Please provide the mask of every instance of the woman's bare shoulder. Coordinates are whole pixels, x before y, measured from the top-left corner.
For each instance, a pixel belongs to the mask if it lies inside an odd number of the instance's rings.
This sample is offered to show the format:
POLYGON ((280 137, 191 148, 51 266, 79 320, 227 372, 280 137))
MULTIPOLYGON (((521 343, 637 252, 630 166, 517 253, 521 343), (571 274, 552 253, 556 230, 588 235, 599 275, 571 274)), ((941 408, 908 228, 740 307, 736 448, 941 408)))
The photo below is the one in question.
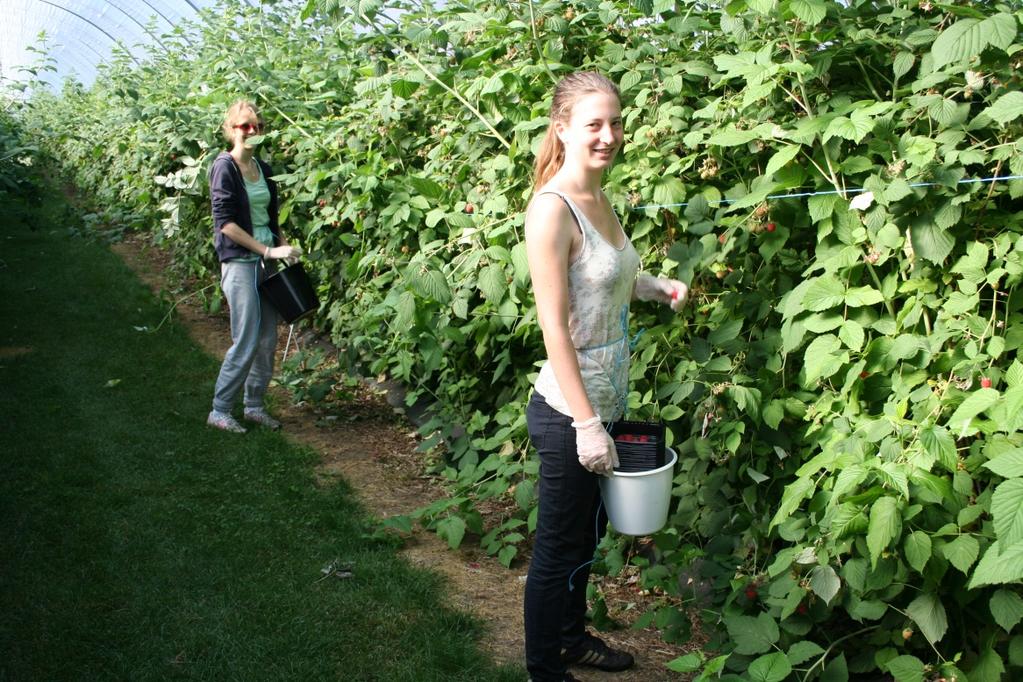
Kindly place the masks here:
POLYGON ((549 231, 559 231, 559 228, 566 227, 571 228, 572 220, 571 211, 561 197, 553 193, 544 193, 533 196, 527 209, 526 222, 526 232, 549 231))

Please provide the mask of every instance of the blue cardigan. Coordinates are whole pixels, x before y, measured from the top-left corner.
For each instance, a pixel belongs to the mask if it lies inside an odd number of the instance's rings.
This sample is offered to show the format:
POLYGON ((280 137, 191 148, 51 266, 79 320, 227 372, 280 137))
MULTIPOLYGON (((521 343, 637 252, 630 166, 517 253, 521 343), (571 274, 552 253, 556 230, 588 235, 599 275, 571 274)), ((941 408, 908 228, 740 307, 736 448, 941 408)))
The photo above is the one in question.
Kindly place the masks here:
MULTIPOLYGON (((237 244, 221 232, 223 225, 233 221, 252 236, 253 230, 248 197, 242 173, 229 152, 221 152, 215 160, 210 170, 209 179, 214 229, 214 244, 220 262, 233 258, 252 256, 251 250, 237 244)), ((276 183, 271 179, 272 169, 266 162, 256 158, 270 193, 270 201, 268 212, 270 222, 269 226, 274 238, 274 246, 279 245, 281 241, 278 221, 278 199, 276 183)))

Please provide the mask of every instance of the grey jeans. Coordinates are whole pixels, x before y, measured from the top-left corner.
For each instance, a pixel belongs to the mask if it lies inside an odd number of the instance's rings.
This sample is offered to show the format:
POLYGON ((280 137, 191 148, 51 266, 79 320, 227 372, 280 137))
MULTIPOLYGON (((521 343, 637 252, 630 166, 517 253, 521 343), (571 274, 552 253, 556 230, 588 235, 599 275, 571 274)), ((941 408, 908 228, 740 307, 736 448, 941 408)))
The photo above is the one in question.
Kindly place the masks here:
POLYGON ((238 394, 244 384, 244 408, 261 408, 266 390, 272 376, 277 338, 278 313, 258 291, 257 285, 267 275, 258 262, 243 262, 227 261, 222 264, 221 286, 229 306, 232 342, 222 364, 215 386, 213 409, 219 412, 230 413, 237 399, 238 394))

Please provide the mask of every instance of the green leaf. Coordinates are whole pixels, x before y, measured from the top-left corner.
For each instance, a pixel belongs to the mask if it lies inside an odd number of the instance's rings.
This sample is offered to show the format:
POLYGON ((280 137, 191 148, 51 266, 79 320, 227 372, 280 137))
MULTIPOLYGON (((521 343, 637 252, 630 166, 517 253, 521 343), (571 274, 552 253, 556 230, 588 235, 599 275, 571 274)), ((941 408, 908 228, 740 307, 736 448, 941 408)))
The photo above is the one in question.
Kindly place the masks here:
POLYGON ((984 19, 984 23, 989 24, 989 34, 990 44, 1007 51, 1012 45, 1017 33, 1017 20, 1010 14, 1004 13, 1000 13, 984 19))
POLYGON ((928 114, 931 118, 942 126, 947 126, 955 122, 959 111, 959 104, 951 98, 939 97, 928 107, 928 114))
POLYGON ((932 425, 927 425, 920 429, 918 436, 926 452, 939 462, 946 469, 950 472, 955 472, 957 468, 958 457, 955 442, 948 430, 943 427, 932 425))
POLYGON ((813 641, 805 640, 793 644, 788 650, 787 655, 790 664, 795 666, 807 661, 824 653, 824 649, 813 641))
POLYGON ((884 189, 883 197, 884 203, 888 204, 896 202, 912 194, 913 190, 910 186, 908 182, 901 178, 894 178, 884 189))
POLYGON ((501 301, 507 288, 507 279, 503 267, 491 264, 485 267, 480 273, 478 279, 478 285, 480 290, 488 301, 496 304, 501 301))
POLYGON ((685 79, 683 75, 679 74, 675 74, 664 79, 663 84, 665 91, 672 95, 680 95, 685 87, 685 79))
POLYGON ((864 533, 868 528, 868 518, 861 506, 846 501, 837 507, 831 520, 830 527, 836 538, 840 538, 854 534, 858 535, 864 533))
POLYGON ((810 588, 816 594, 828 605, 838 592, 841 586, 841 581, 838 575, 830 565, 824 566, 816 566, 810 574, 810 588))
POLYGON ((842 325, 838 335, 845 345, 852 350, 857 352, 861 350, 865 339, 865 335, 863 327, 858 322, 851 320, 846 320, 842 325))
POLYGON ((514 246, 511 250, 511 255, 514 271, 515 280, 519 285, 524 286, 530 281, 527 252, 525 242, 521 241, 514 246))
POLYGON ((1017 91, 1012 91, 1002 96, 989 107, 982 112, 997 122, 1003 125, 1015 119, 1023 114, 1023 92, 1017 91))
POLYGON ((831 216, 839 199, 837 195, 832 194, 828 195, 817 195, 809 197, 808 202, 808 210, 813 222, 817 223, 831 216))
POLYGON ((781 400, 773 400, 763 409, 762 416, 764 423, 773 429, 777 429, 785 415, 784 408, 784 402, 781 400))
POLYGON ((397 330, 409 330, 414 326, 416 306, 415 295, 410 291, 403 291, 399 297, 396 309, 395 326, 397 330))
POLYGON ((961 509, 957 515, 956 524, 961 528, 969 526, 972 524, 985 513, 984 507, 977 505, 971 505, 961 509))
POLYGON ((660 412, 660 417, 663 421, 670 422, 678 419, 684 414, 683 410, 676 405, 665 405, 660 412))
POLYGON ((1023 540, 1023 479, 1011 479, 1000 483, 995 490, 991 500, 991 512, 993 517, 995 530, 999 541, 1004 546, 1012 545, 1023 540))
POLYGON ((1015 388, 1023 386, 1023 365, 1018 359, 1013 361, 1009 368, 1005 374, 1005 381, 1010 388, 1015 388))
POLYGON ((961 19, 944 30, 933 43, 931 51, 934 59, 934 68, 939 69, 949 63, 961 61, 980 54, 985 48, 992 44, 1008 47, 1016 33, 1016 22, 1013 16, 1002 13, 983 20, 972 18, 961 19))
POLYGON ((765 613, 761 613, 756 617, 738 615, 738 616, 725 616, 725 624, 731 638, 735 645, 735 652, 744 655, 751 655, 760 654, 770 650, 780 637, 780 633, 776 622, 771 616, 765 613))
POLYGON ((891 673, 896 682, 922 682, 924 678, 924 674, 925 670, 923 662, 913 656, 907 655, 902 655, 894 658, 887 662, 885 666, 889 673, 891 673))
POLYGON ((419 194, 429 199, 437 199, 444 196, 444 188, 434 180, 426 177, 411 176, 407 176, 408 181, 416 191, 419 194))
POLYGON ((766 167, 764 174, 766 176, 771 176, 787 164, 799 154, 801 147, 800 145, 789 145, 784 147, 773 155, 766 167))
POLYGON ((793 11, 802 21, 808 25, 813 26, 819 23, 826 17, 827 11, 827 7, 822 0, 793 0, 790 6, 793 11))
POLYGON ((758 658, 751 663, 747 672, 748 678, 754 682, 781 682, 787 678, 792 671, 792 667, 784 652, 775 652, 758 658))
POLYGON ((511 562, 518 553, 518 549, 513 545, 505 545, 498 551, 498 561, 506 568, 510 568, 511 562))
POLYGON ((824 311, 826 312, 812 314, 806 317, 801 320, 807 330, 816 334, 822 334, 842 327, 846 321, 838 311, 824 311))
POLYGON ((890 496, 882 496, 875 501, 871 507, 867 537, 867 543, 870 554, 872 568, 876 566, 877 562, 883 552, 893 540, 901 534, 902 522, 898 500, 890 496))
POLYGON ((998 401, 1000 394, 997 390, 989 388, 980 388, 972 393, 961 403, 947 423, 948 427, 954 431, 968 424, 971 419, 991 407, 998 401))
POLYGON ((921 217, 914 221, 910 229, 910 237, 915 254, 935 264, 941 264, 950 253, 955 243, 953 238, 947 231, 942 229, 926 217, 921 217))
POLYGON ((758 13, 766 15, 774 11, 776 4, 776 0, 746 0, 746 3, 749 8, 758 13))
POLYGON ((841 342, 835 335, 828 334, 817 337, 809 344, 804 354, 804 369, 808 385, 818 379, 830 377, 838 371, 844 362, 843 356, 837 354, 841 347, 841 342))
POLYGON ((848 609, 849 615, 859 622, 866 620, 873 621, 879 620, 886 614, 888 606, 885 603, 878 600, 860 600, 858 597, 854 598, 851 595, 848 609))
POLYGON ((924 346, 921 337, 914 334, 900 334, 894 341, 888 353, 889 357, 898 360, 904 360, 915 356, 924 346))
POLYGON ((1004 431, 1016 431, 1020 422, 1019 416, 1023 411, 1023 386, 1018 385, 1007 389, 997 407, 989 413, 991 417, 995 422, 998 429, 1004 431))
POLYGON ((721 656, 716 657, 706 664, 702 673, 694 682, 702 682, 718 678, 721 672, 724 668, 730 655, 729 653, 721 656))
POLYGON ((893 60, 893 72, 896 78, 900 78, 911 70, 915 62, 915 56, 909 52, 899 52, 893 60))
MULTIPOLYGON (((873 461, 871 469, 879 479, 885 488, 897 490, 904 498, 909 499, 908 479, 904 469, 904 465, 894 462, 885 462, 879 465, 879 466, 873 461)), ((890 427, 890 423, 885 420, 878 420, 881 426, 890 427)))
POLYGON ((1005 667, 1000 655, 993 648, 986 648, 979 657, 974 667, 968 671, 968 679, 972 682, 1002 682, 1004 679, 1005 667))
POLYGON ((802 304, 806 309, 813 311, 822 311, 844 304, 846 291, 844 286, 835 276, 825 275, 810 281, 812 282, 803 297, 802 304))
POLYGON ((920 595, 910 603, 906 610, 908 614, 918 626, 920 631, 932 646, 942 639, 948 628, 946 612, 938 596, 933 593, 925 593, 920 595))
POLYGON ((410 97, 419 87, 421 85, 417 82, 401 79, 397 79, 391 84, 392 93, 399 97, 406 98, 410 97))
POLYGON ((519 482, 515 488, 514 498, 520 509, 524 510, 528 510, 531 506, 534 495, 535 486, 532 480, 527 479, 519 482))
POLYGON ((822 141, 825 142, 834 137, 838 137, 858 143, 873 129, 873 120, 866 117, 859 117, 855 116, 851 117, 839 116, 832 120, 825 131, 822 141))
POLYGON ((641 73, 634 69, 625 73, 619 80, 619 89, 623 94, 641 82, 643 78, 641 73))
POLYGON ((653 201, 657 204, 668 205, 682 202, 685 197, 686 192, 685 187, 681 180, 677 177, 669 175, 659 179, 654 186, 653 197, 653 201))
POLYGON ((1023 448, 1014 448, 1000 454, 992 459, 982 465, 1003 478, 1014 478, 1023 477, 1023 448))
POLYGON ((1023 542, 1007 545, 1005 551, 1001 549, 1000 541, 995 541, 989 546, 975 569, 968 587, 972 589, 986 585, 1011 583, 1023 579, 1023 542))
POLYGON ((1023 599, 1017 592, 1002 588, 996 591, 992 596, 989 603, 990 610, 996 623, 1008 633, 1023 619, 1023 599))
POLYGON ((743 324, 742 318, 732 318, 717 326, 708 336, 707 340, 712 346, 717 346, 732 340, 736 338, 741 331, 743 324))
POLYGON ((1019 667, 1019 666, 1023 666, 1023 635, 1017 635, 1012 638, 1009 644, 1008 651, 1009 661, 1011 665, 1019 667))
POLYGON ((440 271, 428 268, 421 263, 411 265, 407 272, 408 279, 416 293, 424 298, 434 300, 440 303, 447 303, 451 298, 451 293, 444 275, 440 271))
POLYGON ((924 569, 932 554, 932 542, 930 537, 926 532, 917 530, 913 532, 906 537, 904 544, 904 552, 908 563, 913 569, 922 574, 924 569))
POLYGON ((685 673, 693 672, 700 669, 703 665, 703 657, 695 653, 690 653, 672 660, 666 663, 665 666, 674 672, 685 673))
POLYGON ((869 286, 861 286, 863 287, 852 288, 847 291, 845 295, 845 303, 850 307, 860 307, 872 305, 882 302, 884 298, 880 292, 869 286))
POLYGON ((761 137, 758 132, 751 130, 738 130, 730 128, 718 132, 712 135, 707 141, 707 145, 715 145, 725 147, 743 145, 761 137))
POLYGON ((837 657, 834 657, 829 661, 818 679, 821 682, 849 682, 849 675, 848 666, 844 653, 840 653, 837 657))
POLYGON ((466 523, 461 517, 452 515, 445 518, 438 522, 437 527, 437 533, 441 538, 446 539, 451 549, 457 549, 460 545, 464 536, 466 528, 466 523))
POLYGON ((979 543, 975 538, 970 535, 963 534, 959 536, 951 542, 946 544, 942 547, 942 552, 947 559, 958 569, 964 574, 968 574, 970 568, 976 560, 979 553, 979 543))

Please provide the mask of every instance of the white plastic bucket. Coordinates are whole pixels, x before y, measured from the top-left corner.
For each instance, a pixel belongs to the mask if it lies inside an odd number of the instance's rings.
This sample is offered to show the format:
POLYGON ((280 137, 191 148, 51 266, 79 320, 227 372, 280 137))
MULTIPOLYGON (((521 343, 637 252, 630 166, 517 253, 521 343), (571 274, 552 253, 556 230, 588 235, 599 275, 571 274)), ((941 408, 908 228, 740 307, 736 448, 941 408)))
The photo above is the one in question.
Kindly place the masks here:
POLYGON ((678 456, 672 448, 665 448, 669 461, 663 466, 649 471, 628 473, 615 472, 609 477, 601 477, 600 482, 603 502, 611 524, 620 533, 636 536, 649 535, 663 528, 667 520, 672 487, 674 466, 678 456))

